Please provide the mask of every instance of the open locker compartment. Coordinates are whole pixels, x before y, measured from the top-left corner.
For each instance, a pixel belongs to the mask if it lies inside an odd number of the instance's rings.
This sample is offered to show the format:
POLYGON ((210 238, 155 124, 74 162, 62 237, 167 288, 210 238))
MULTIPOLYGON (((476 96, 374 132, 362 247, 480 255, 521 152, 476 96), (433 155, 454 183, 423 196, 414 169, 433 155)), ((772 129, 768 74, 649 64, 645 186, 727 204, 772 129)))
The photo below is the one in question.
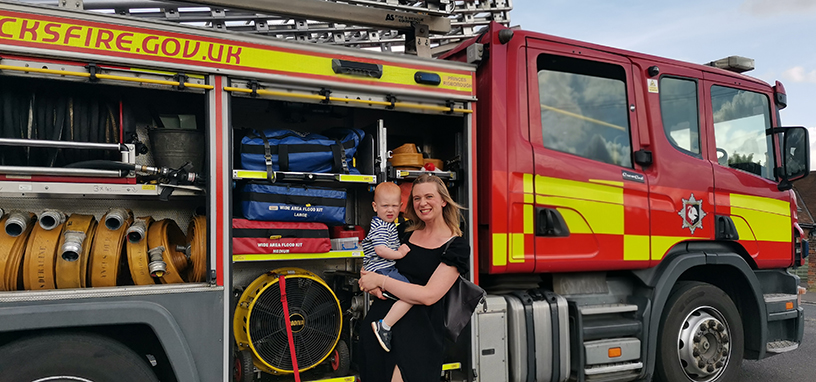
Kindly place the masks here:
MULTIPOLYGON (((229 102, 233 147, 233 218, 244 218, 241 203, 243 185, 251 183, 295 188, 301 186, 344 190, 347 194, 344 224, 358 227, 367 233, 374 212, 372 208, 374 186, 384 180, 406 185, 408 191, 413 180, 424 171, 420 168, 397 168, 389 162, 389 151, 405 144, 412 144, 421 158, 424 154, 444 161, 445 171, 435 171, 448 185, 454 199, 465 206, 469 205, 467 185, 465 181, 469 116, 419 110, 415 111, 392 110, 370 105, 353 106, 315 101, 306 102, 280 97, 253 96, 245 93, 234 93, 229 102), (364 134, 351 163, 360 172, 359 177, 344 178, 340 173, 314 173, 276 170, 271 178, 266 170, 242 169, 241 142, 248 134, 257 135, 259 131, 286 129, 302 133, 322 133, 332 128, 360 129, 364 134)), ((261 297, 276 287, 265 287, 259 292, 258 285, 271 285, 277 282, 277 274, 320 279, 323 283, 309 282, 313 291, 328 287, 336 298, 342 321, 335 348, 318 351, 305 344, 295 352, 304 352, 315 358, 305 361, 307 370, 302 373, 303 381, 356 374, 356 353, 360 330, 371 330, 359 324, 367 312, 369 297, 357 289, 356 279, 362 266, 362 247, 355 256, 337 258, 328 253, 251 256, 233 254, 232 275, 235 312, 233 333, 236 341, 236 360, 250 359, 254 370, 263 371, 261 380, 290 380, 292 371, 283 364, 272 364, 265 353, 271 348, 252 345, 253 318, 250 309, 264 299, 279 304, 281 292, 276 288, 277 296, 261 297)), ((468 371, 469 355, 467 350, 470 340, 469 333, 461 335, 457 344, 449 344, 447 375, 468 371)), ((274 349, 288 354, 287 340, 283 337, 274 349)), ((288 294, 292 293, 290 284, 286 284, 288 294)), ((307 294, 313 292, 305 290, 298 291, 307 294)), ((309 312, 300 311, 308 318, 309 312)), ((410 203, 406 194, 405 203, 410 203)), ((304 307, 292 306, 296 310, 304 307)))
MULTIPOLYGON (((206 185, 203 173, 205 158, 205 96, 202 90, 182 91, 170 86, 145 85, 142 81, 172 78, 172 74, 130 73, 132 81, 108 80, 91 83, 87 79, 49 73, 31 73, 9 69, 0 74, 0 154, 0 237, 4 243, 16 243, 0 254, 3 261, 3 291, 115 287, 134 287, 207 281, 209 264, 206 240, 206 185), (182 169, 173 155, 183 150, 167 144, 169 139, 152 132, 170 128, 161 121, 179 120, 179 116, 190 116, 186 127, 200 138, 197 169, 182 169), (160 243, 169 249, 150 256, 148 241, 155 247, 160 243), (165 172, 140 170, 160 167, 166 163, 173 163, 165 172), (195 184, 180 178, 197 171, 195 184), (187 230, 197 215, 195 234, 187 235, 187 230)), ((75 73, 74 64, 3 58, 4 65, 42 68, 59 67, 67 73, 75 73)))

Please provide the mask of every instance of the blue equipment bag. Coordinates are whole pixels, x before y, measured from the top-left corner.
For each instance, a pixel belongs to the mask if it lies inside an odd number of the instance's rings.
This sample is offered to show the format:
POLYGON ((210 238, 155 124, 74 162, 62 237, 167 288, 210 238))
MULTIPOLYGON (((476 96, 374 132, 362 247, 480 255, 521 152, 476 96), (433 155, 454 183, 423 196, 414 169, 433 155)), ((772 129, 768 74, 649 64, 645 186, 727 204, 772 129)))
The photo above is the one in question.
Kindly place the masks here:
POLYGON ((290 222, 319 222, 331 225, 340 225, 345 224, 346 191, 337 189, 329 189, 288 185, 272 185, 253 183, 248 183, 242 187, 240 197, 244 218, 251 220, 290 222))
POLYGON ((355 174, 360 174, 352 165, 352 160, 365 133, 359 129, 335 128, 327 131, 323 135, 312 133, 302 133, 291 130, 267 130, 261 131, 253 130, 242 138, 240 152, 241 167, 245 170, 265 170, 271 182, 273 171, 355 174))

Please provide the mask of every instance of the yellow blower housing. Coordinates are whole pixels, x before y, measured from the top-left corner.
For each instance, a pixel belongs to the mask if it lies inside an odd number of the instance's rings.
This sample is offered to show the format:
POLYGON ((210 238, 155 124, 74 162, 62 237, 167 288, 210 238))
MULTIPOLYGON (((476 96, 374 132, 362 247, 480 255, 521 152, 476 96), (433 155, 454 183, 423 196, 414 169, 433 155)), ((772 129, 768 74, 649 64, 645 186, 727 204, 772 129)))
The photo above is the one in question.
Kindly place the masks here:
POLYGON ((234 333, 239 349, 250 349, 253 355, 253 364, 260 369, 271 374, 288 374, 294 372, 286 329, 286 325, 291 325, 299 371, 308 370, 322 363, 333 351, 340 337, 342 326, 342 313, 338 299, 329 286, 317 275, 299 268, 281 268, 264 274, 255 280, 245 289, 236 308, 234 319, 234 333), (286 279, 286 291, 289 309, 289 317, 284 317, 279 280, 282 274, 286 279))

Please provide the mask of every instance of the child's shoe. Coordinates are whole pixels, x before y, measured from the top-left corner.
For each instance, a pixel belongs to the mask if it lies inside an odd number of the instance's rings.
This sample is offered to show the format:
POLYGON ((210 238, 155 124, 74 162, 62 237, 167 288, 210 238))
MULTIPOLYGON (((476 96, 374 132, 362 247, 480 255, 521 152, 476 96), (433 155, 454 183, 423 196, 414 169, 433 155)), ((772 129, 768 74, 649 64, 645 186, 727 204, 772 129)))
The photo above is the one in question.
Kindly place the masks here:
POLYGON ((391 344, 391 340, 392 334, 390 330, 383 329, 382 320, 377 320, 379 321, 372 322, 372 328, 378 341, 383 349, 387 352, 390 352, 391 344))

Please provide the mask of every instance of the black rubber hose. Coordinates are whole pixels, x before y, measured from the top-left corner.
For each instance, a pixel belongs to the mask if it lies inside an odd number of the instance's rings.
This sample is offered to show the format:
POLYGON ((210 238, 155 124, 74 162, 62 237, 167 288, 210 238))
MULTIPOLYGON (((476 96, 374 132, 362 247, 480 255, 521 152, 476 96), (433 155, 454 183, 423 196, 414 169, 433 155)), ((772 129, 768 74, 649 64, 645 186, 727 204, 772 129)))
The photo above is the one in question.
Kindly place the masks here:
POLYGON ((71 163, 66 165, 65 168, 86 168, 91 169, 114 170, 122 170, 129 171, 134 170, 134 165, 120 162, 104 160, 89 160, 91 161, 86 161, 71 163))
MULTIPOLYGON (((56 101, 54 126, 53 135, 51 135, 50 140, 59 141, 63 139, 63 132, 66 118, 68 98, 61 96, 56 101)), ((52 167, 56 166, 58 157, 61 157, 62 149, 52 149, 49 155, 48 165, 52 167)))

